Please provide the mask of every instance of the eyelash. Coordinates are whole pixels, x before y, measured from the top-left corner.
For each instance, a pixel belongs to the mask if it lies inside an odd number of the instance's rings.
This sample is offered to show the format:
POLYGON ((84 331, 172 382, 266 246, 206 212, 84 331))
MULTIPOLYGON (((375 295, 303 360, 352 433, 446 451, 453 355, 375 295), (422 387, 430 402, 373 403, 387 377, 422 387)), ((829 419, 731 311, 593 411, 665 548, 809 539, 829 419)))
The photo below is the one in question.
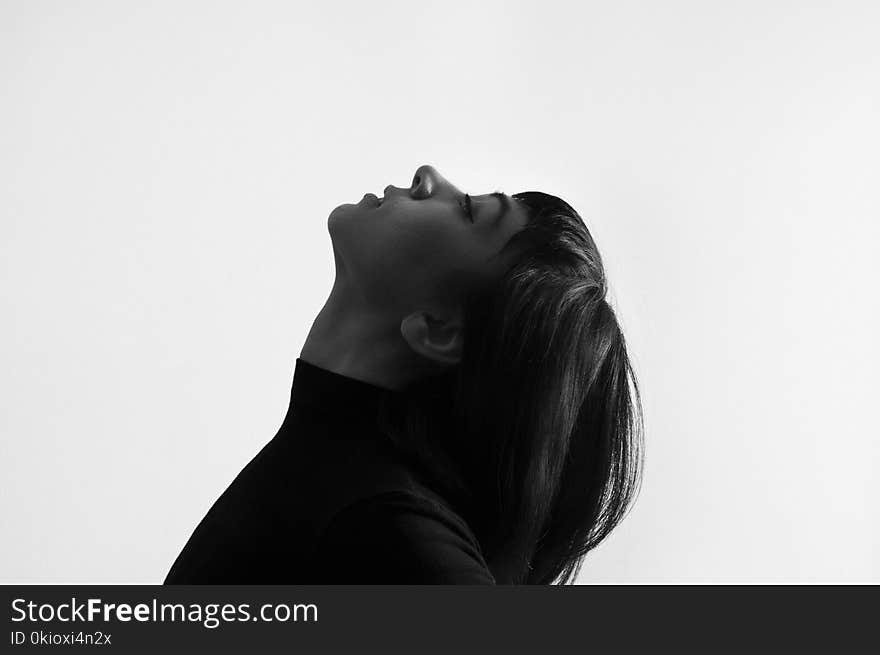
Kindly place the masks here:
POLYGON ((474 218, 472 208, 470 196, 467 194, 465 194, 465 200, 463 204, 463 208, 466 215, 473 224, 474 218))

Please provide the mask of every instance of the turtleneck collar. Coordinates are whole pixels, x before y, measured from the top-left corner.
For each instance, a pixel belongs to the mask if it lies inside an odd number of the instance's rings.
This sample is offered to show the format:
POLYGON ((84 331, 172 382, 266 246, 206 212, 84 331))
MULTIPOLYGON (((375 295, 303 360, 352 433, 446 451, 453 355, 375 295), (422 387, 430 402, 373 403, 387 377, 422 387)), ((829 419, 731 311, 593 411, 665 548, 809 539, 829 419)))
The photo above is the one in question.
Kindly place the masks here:
MULTIPOLYGON (((383 444, 395 443, 380 424, 380 409, 387 410, 393 424, 397 425, 401 419, 401 411, 411 400, 412 390, 393 390, 339 374, 297 358, 295 365, 290 405, 281 432, 299 416, 316 413, 333 423, 344 424, 346 429, 320 431, 321 435, 337 438, 362 438, 369 434, 384 435, 383 444)), ((473 501, 469 491, 460 477, 460 471, 443 457, 438 458, 440 451, 434 449, 432 469, 428 471, 424 463, 407 456, 408 465, 426 485, 442 495, 466 517, 473 501)), ((435 377, 422 382, 418 389, 421 401, 431 403, 431 397, 437 398, 440 405, 440 412, 446 414, 446 396, 442 394, 443 385, 448 383, 445 378, 435 377), (440 387, 436 391, 434 385, 439 383, 440 387)), ((309 438, 309 429, 299 434, 294 427, 293 432, 299 438, 309 438)))
POLYGON ((381 398, 387 394, 394 394, 394 391, 360 380, 339 374, 310 363, 298 357, 295 364, 291 397, 291 409, 305 407, 338 417, 353 420, 361 420, 374 423, 381 398))

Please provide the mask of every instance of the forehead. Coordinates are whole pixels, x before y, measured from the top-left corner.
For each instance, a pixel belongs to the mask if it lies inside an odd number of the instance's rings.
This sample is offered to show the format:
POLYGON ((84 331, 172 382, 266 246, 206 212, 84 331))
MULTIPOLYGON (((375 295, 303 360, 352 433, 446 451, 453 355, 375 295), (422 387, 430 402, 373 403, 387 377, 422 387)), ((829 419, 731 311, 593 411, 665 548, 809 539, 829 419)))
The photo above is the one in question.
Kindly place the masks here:
POLYGON ((479 207, 480 219, 480 226, 486 231, 490 233, 494 240, 500 241, 500 247, 512 236, 526 225, 528 221, 528 213, 524 205, 516 199, 501 192, 495 192, 474 197, 474 203, 479 207))
POLYGON ((500 192, 473 197, 474 205, 479 207, 480 219, 479 226, 482 255, 481 259, 488 267, 486 271, 492 277, 501 272, 507 263, 510 253, 503 257, 501 252, 507 241, 528 224, 528 213, 526 207, 519 201, 500 192))
POLYGON ((505 223, 512 223, 514 227, 523 227, 526 222, 527 211, 519 200, 500 191, 496 191, 477 196, 471 196, 472 202, 479 210, 484 223, 488 221, 490 227, 503 227, 505 223))

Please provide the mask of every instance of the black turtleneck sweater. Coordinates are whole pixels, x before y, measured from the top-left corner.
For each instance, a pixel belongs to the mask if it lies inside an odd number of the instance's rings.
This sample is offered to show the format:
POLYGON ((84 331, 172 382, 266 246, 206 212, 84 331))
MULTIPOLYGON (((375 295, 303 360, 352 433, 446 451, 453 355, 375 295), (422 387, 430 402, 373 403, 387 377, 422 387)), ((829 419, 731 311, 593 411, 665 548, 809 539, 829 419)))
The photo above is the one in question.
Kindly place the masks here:
POLYGON ((242 470, 201 521, 172 566, 164 584, 495 584, 477 541, 464 519, 411 469, 376 424, 377 408, 382 393, 396 393, 319 367, 297 358, 289 408, 280 430, 242 470))

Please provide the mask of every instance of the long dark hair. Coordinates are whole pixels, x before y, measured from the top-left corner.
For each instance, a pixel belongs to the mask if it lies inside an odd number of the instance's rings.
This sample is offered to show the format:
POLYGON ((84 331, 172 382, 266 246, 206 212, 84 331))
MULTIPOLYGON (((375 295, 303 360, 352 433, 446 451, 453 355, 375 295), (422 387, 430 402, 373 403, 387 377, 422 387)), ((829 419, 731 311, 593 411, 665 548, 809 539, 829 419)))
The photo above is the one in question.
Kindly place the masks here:
POLYGON ((379 418, 387 434, 466 519, 477 537, 495 580, 501 584, 564 584, 573 582, 588 552, 600 543, 623 518, 639 492, 643 456, 643 424, 638 386, 616 315, 606 299, 607 282, 600 254, 581 216, 561 198, 539 192, 525 192, 512 196, 526 208, 529 222, 509 240, 500 254, 509 262, 499 281, 473 289, 465 299, 463 356, 460 364, 442 374, 425 378, 382 404, 379 418))

